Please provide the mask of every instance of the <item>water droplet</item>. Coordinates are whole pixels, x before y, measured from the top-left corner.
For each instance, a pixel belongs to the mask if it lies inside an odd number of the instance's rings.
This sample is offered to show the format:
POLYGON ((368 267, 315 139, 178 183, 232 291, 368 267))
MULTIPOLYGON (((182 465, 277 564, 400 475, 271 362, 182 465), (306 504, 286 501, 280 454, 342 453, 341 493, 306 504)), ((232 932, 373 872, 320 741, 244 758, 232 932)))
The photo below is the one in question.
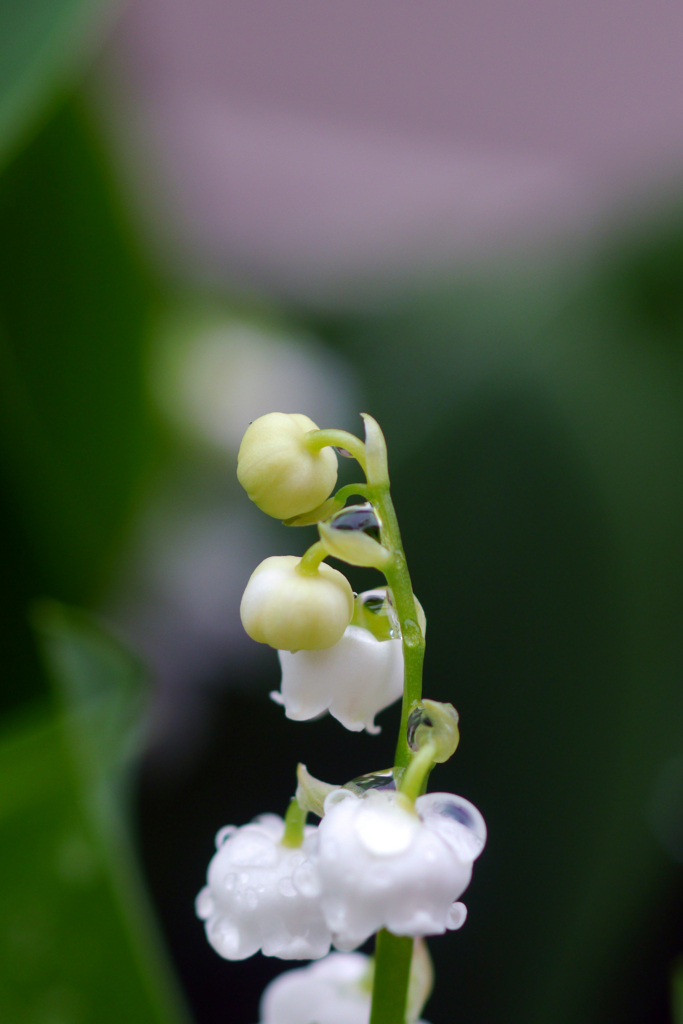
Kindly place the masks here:
POLYGON ((244 895, 246 903, 250 910, 254 910, 258 905, 259 901, 257 891, 253 888, 247 888, 244 895))
POLYGON ((226 890, 231 891, 234 887, 237 875, 231 872, 230 874, 226 875, 224 879, 224 886, 226 890))
POLYGON ((459 822, 472 831, 475 825, 472 815, 466 808, 461 805, 453 803, 445 805, 441 812, 445 816, 450 817, 459 822))
POLYGON ((346 784, 343 788, 348 789, 360 796, 361 796, 373 790, 396 790, 396 781, 394 775, 395 770, 390 768, 366 774, 355 778, 346 784))
POLYGON ((241 885, 246 885, 249 881, 249 874, 245 872, 244 872, 239 875, 239 881, 241 885))
POLYGON ((231 840, 229 856, 231 863, 239 866, 244 865, 264 867, 273 865, 277 860, 277 850, 272 838, 255 828, 248 826, 241 829, 231 840))
POLYGON ((208 938, 216 950, 222 955, 229 959, 233 958, 239 949, 240 939, 239 931, 235 925, 226 918, 219 918, 210 925, 208 932, 208 938))
POLYGON ((421 818, 430 829, 437 832, 464 857, 476 859, 484 848, 487 836, 486 824, 480 812, 468 801, 456 795, 440 793, 431 793, 417 799, 416 807, 421 818))
POLYGON ((419 705, 410 713, 407 724, 407 743, 410 749, 414 751, 418 750, 421 745, 417 743, 416 736, 417 729, 422 726, 429 728, 433 728, 433 721, 422 705, 419 705))
POLYGON ((312 864, 310 861, 305 861, 294 873, 292 878, 295 888, 303 897, 314 898, 320 895, 320 884, 312 864))
POLYGON ((358 623, 371 630, 377 638, 383 640, 400 638, 401 634, 399 621, 393 603, 390 588, 382 587, 360 593, 357 603, 362 607, 362 615, 358 623))
POLYGON ((369 502, 358 505, 348 506, 331 517, 328 521, 329 526, 342 531, 362 531, 376 541, 380 542, 380 523, 374 508, 369 502))

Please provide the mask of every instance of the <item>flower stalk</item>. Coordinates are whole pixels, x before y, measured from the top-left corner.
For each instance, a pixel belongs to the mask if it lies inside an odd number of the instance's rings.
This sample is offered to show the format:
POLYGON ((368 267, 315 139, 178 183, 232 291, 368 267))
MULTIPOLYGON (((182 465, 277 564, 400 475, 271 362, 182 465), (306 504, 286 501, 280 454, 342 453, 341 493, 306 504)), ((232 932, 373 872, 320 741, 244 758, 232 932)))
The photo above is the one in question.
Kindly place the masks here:
POLYGON ((281 690, 270 694, 292 720, 311 719, 327 710, 350 731, 379 732, 373 717, 402 694, 401 722, 393 767, 362 776, 342 786, 320 782, 299 764, 297 791, 284 820, 266 813, 247 826, 222 828, 196 908, 211 944, 226 959, 240 960, 258 951, 284 959, 315 959, 326 956, 332 942, 339 951, 320 964, 291 973, 274 983, 264 1003, 266 1017, 282 996, 305 990, 313 976, 331 986, 352 978, 355 995, 371 1001, 370 1024, 414 1024, 430 991, 433 974, 423 937, 461 928, 468 910, 458 899, 471 880, 472 866, 486 843, 486 823, 475 806, 452 793, 425 793, 431 769, 454 754, 459 742, 458 713, 452 705, 421 698, 426 619, 413 590, 391 494, 386 443, 377 421, 364 413, 365 441, 340 429, 320 429, 302 414, 269 413, 251 423, 244 436, 238 459, 238 477, 256 505, 288 526, 317 526, 320 539, 301 557, 289 555, 267 557, 251 574, 239 610, 248 636, 277 649, 282 669, 281 690), (385 574, 387 586, 356 595, 344 575, 324 562, 328 555, 352 565, 375 567, 385 574), (357 459, 366 480, 343 486, 335 493, 338 454, 357 459), (362 955, 349 952, 376 934, 375 960, 367 971, 362 955), (306 825, 309 810, 320 818, 319 825, 306 825), (363 503, 345 504, 353 495, 365 499, 363 503))
POLYGON ((377 935, 375 949, 375 963, 370 1024, 405 1024, 405 1017, 414 940, 409 937, 395 935, 383 928, 377 935))
POLYGON ((307 815, 307 811, 300 806, 295 796, 290 802, 288 809, 285 816, 285 828, 281 844, 286 847, 291 848, 297 848, 302 845, 304 838, 304 831, 307 815))

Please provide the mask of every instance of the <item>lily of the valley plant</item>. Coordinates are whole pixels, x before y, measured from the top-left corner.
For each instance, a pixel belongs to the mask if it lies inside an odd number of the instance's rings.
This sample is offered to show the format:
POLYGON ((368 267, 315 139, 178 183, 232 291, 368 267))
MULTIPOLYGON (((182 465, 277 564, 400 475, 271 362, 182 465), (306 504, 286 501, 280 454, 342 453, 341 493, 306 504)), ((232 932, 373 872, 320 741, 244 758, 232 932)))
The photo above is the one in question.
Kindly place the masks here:
POLYGON ((241 619, 249 637, 278 649, 282 670, 281 690, 273 694, 291 720, 311 719, 328 710, 347 730, 377 732, 374 715, 402 696, 402 715, 394 766, 337 786, 319 781, 298 765, 296 792, 283 819, 270 812, 241 827, 225 826, 216 837, 217 849, 195 907, 211 944, 222 957, 237 961, 258 952, 284 959, 320 961, 280 976, 265 991, 262 1001, 263 1024, 415 1024, 431 989, 431 966, 423 938, 463 926, 467 912, 459 898, 469 884, 473 864, 487 841, 484 819, 471 802, 453 794, 425 791, 432 767, 449 759, 459 744, 458 715, 453 707, 421 697, 426 619, 413 591, 390 492, 385 440, 376 420, 365 414, 365 441, 338 429, 321 430, 305 415, 271 413, 253 422, 245 433, 238 456, 238 478, 257 507, 291 526, 318 525, 319 539, 302 556, 269 557, 253 571, 241 603, 241 619), (383 572, 387 585, 355 596, 346 577, 324 561, 330 556, 353 565, 372 566, 383 572), (337 450, 356 459, 366 478, 331 495, 337 479, 337 450), (353 951, 376 933, 375 954, 371 959, 353 951), (319 817, 319 825, 306 824, 309 813, 319 817))

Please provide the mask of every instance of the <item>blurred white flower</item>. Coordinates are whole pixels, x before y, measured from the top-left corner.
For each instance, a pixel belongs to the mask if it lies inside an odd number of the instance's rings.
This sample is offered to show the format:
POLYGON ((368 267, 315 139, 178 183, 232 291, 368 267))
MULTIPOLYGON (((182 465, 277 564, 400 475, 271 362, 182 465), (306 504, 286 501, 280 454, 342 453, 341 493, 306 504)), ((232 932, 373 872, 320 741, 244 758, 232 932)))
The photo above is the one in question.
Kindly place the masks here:
POLYGON ((463 926, 467 909, 456 901, 470 882, 473 862, 483 850, 486 838, 486 827, 480 812, 465 799, 447 793, 434 793, 417 798, 414 810, 398 792, 374 791, 362 798, 343 788, 330 794, 325 801, 325 812, 312 845, 313 855, 294 875, 294 884, 303 892, 317 896, 337 949, 352 950, 384 926, 397 935, 422 936, 438 934, 463 926))
POLYGON ((369 957, 358 953, 333 953, 325 958, 306 967, 288 971, 274 979, 265 990, 261 1002, 261 1024, 361 1024, 369 1024, 371 1004, 371 977, 372 965, 369 957))
POLYGON ((386 588, 361 593, 356 601, 356 613, 366 616, 360 620, 373 625, 378 637, 369 629, 355 623, 348 625, 339 642, 321 651, 278 651, 282 670, 281 692, 271 692, 271 698, 284 705, 287 718, 300 721, 313 718, 327 711, 351 731, 365 730, 376 735, 381 729, 373 723, 375 715, 401 697, 403 689, 404 663, 401 640, 396 629, 396 638, 391 638, 391 619, 385 610, 379 614, 370 612, 367 608, 384 601, 386 588), (379 639, 383 631, 387 638, 379 639))
POLYGON ((284 821, 280 816, 267 814, 240 828, 229 826, 221 830, 216 837, 217 852, 210 862, 206 885, 196 899, 196 914, 204 921, 208 940, 215 950, 226 959, 239 960, 249 957, 261 949, 265 955, 288 959, 316 959, 328 953, 331 937, 321 913, 318 899, 300 892, 292 883, 292 875, 312 852, 316 827, 307 825, 303 845, 299 848, 283 847, 284 821))
POLYGON ((278 325, 238 317, 218 304, 208 303, 177 305, 158 325, 149 363, 150 385, 159 408, 169 422, 182 434, 224 453, 232 462, 248 424, 273 409, 306 408, 313 420, 328 423, 346 423, 357 406, 352 372, 345 362, 312 336, 297 334, 278 325))

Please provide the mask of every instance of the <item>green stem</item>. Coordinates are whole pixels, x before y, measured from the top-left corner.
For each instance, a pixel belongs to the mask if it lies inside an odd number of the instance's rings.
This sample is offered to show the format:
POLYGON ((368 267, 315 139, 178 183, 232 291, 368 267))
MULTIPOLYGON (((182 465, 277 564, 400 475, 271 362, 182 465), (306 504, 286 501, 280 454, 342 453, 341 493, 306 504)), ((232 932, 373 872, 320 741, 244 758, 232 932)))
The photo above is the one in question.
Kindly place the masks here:
MULTIPOLYGON (((376 508, 380 518, 382 543, 393 555, 392 561, 383 570, 392 593, 394 605, 400 625, 404 658, 404 685, 401 723, 394 763, 398 767, 407 768, 405 784, 410 795, 416 786, 421 786, 430 767, 421 760, 410 773, 412 754, 407 743, 407 723, 412 706, 421 699, 425 641, 418 622, 413 592, 397 519, 390 492, 385 443, 379 427, 371 417, 365 416, 368 462, 368 498, 376 508)), ((376 935, 375 970, 370 1024, 405 1024, 407 999, 413 946, 413 938, 398 937, 384 929, 376 935)), ((429 750, 424 760, 429 760, 433 751, 429 750)))
POLYGON ((398 523, 388 485, 383 483, 369 486, 369 499, 377 508, 382 526, 382 542, 394 555, 393 562, 383 570, 392 593, 400 625, 404 658, 404 687, 401 723, 394 764, 399 767, 407 767, 411 759, 411 752, 407 744, 407 723, 411 708, 422 697, 422 675, 425 647, 425 641, 418 623, 411 581, 402 544, 398 523))
POLYGON ((335 429, 326 429, 307 432, 305 444, 311 452, 316 452, 327 446, 340 447, 349 452, 359 463, 364 472, 366 471, 365 443, 354 435, 346 431, 335 429))
POLYGON ((374 979, 372 1006, 370 1024, 405 1024, 406 1006, 414 939, 407 937, 398 937, 383 928, 376 936, 374 979))
POLYGON ((367 498, 368 496, 368 488, 366 484, 360 483, 344 485, 340 490, 335 493, 334 497, 335 501, 340 502, 342 506, 343 506, 349 496, 361 496, 367 498))
POLYGON ((400 791, 413 802, 423 793, 425 784, 434 765, 434 756, 437 752, 437 747, 435 743, 429 742, 414 754, 400 782, 400 791))
POLYGON ((297 848, 302 845, 304 837, 304 829, 307 816, 307 812, 299 806, 297 799, 292 797, 285 818, 285 830, 281 841, 281 845, 292 848, 297 848))
POLYGON ((317 575, 319 564, 329 555, 320 540, 308 548, 295 568, 300 573, 304 575, 317 575))

